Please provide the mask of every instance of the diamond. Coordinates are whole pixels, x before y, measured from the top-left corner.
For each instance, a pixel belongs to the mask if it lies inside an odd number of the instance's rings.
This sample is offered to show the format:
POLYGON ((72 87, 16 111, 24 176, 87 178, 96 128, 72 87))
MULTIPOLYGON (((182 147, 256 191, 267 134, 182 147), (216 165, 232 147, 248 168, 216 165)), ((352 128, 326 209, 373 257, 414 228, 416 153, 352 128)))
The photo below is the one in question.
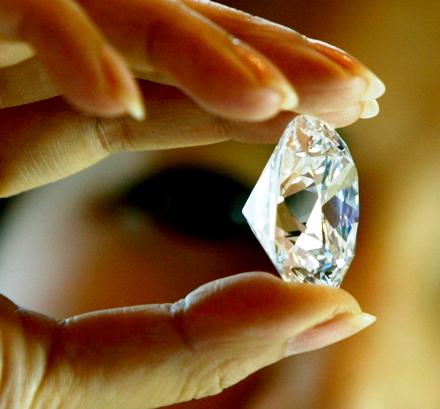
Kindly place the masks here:
POLYGON ((302 115, 295 118, 287 127, 244 207, 243 212, 252 230, 283 279, 287 281, 296 281, 327 285, 336 287, 340 285, 354 257, 359 214, 359 200, 358 177, 356 168, 347 146, 335 130, 321 120, 308 116, 302 115))

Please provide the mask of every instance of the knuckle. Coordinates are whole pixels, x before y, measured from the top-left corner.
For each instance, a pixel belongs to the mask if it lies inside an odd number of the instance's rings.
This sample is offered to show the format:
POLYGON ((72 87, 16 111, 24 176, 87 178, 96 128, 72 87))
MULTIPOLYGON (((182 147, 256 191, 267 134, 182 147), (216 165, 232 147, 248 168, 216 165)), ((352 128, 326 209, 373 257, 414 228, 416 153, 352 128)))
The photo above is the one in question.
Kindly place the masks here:
POLYGON ((107 120, 99 118, 96 118, 94 124, 94 133, 96 141, 98 145, 98 149, 103 152, 106 156, 120 152, 137 150, 134 142, 134 136, 130 126, 125 118, 120 118, 111 120, 107 120))
POLYGON ((186 321, 187 302, 187 298, 179 300, 170 306, 170 313, 173 327, 184 348, 191 353, 195 353, 196 348, 195 341, 191 335, 186 321))
POLYGON ((216 136, 214 138, 220 141, 230 140, 234 135, 234 131, 233 126, 231 122, 221 117, 213 116, 211 120, 211 134, 216 136))
MULTIPOLYGON (((219 350, 208 343, 202 342, 197 335, 193 333, 187 312, 191 305, 190 299, 185 298, 169 306, 172 319, 172 323, 178 337, 185 351, 189 354, 187 358, 191 361, 190 373, 186 375, 185 380, 181 385, 178 400, 185 400, 214 395, 219 393, 229 386, 236 382, 231 375, 234 370, 236 362, 232 366, 230 362, 235 360, 228 360, 227 357, 222 355, 222 348, 219 350)), ((213 291, 212 287, 209 291, 213 291)))

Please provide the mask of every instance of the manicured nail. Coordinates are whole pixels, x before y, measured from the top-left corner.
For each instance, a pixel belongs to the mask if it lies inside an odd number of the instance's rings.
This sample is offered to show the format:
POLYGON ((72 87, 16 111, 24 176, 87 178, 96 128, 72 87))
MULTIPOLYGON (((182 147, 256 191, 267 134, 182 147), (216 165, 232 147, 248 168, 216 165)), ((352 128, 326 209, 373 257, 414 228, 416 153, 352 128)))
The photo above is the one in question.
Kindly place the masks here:
POLYGON ((322 348, 335 343, 349 337, 371 325, 376 321, 376 317, 366 313, 353 314, 347 313, 335 317, 328 321, 313 327, 296 336, 288 342, 286 356, 302 353, 322 348))
POLYGON ((101 63, 104 74, 109 95, 111 97, 124 108, 125 112, 135 119, 140 121, 146 118, 146 113, 142 98, 142 95, 136 82, 121 56, 109 46, 105 45, 102 51, 101 63))
POLYGON ((232 42, 235 53, 250 70, 251 75, 253 76, 258 85, 267 88, 280 94, 281 96, 281 103, 280 108, 284 110, 292 110, 298 106, 299 102, 299 97, 293 86, 283 75, 270 61, 266 61, 265 57, 261 55, 246 44, 237 39, 233 39, 232 42))
POLYGON ((146 117, 146 111, 141 97, 137 95, 133 96, 134 95, 121 96, 122 103, 123 103, 127 113, 129 115, 134 119, 138 121, 143 121, 146 117))
POLYGON ((360 118, 365 119, 373 118, 373 117, 377 116, 380 110, 378 102, 375 100, 366 100, 360 102, 361 106, 361 109, 360 118))
POLYGON ((319 40, 304 37, 305 41, 316 51, 324 55, 337 64, 350 72, 355 75, 360 71, 358 70, 364 69, 363 65, 355 58, 349 54, 345 51, 335 46, 319 40))
POLYGON ((371 71, 356 59, 344 51, 334 46, 318 40, 310 39, 306 39, 313 48, 331 59, 354 74, 362 77, 367 80, 367 89, 363 99, 366 100, 372 100, 381 97, 385 92, 386 88, 383 82, 371 71))
POLYGON ((385 92, 386 88, 384 84, 374 73, 367 69, 365 69, 361 74, 368 80, 368 85, 366 93, 364 97, 365 101, 370 99, 373 100, 378 98, 382 96, 385 92))
POLYGON ((290 84, 280 84, 280 88, 282 92, 283 99, 281 105, 281 109, 289 111, 293 111, 298 105, 299 103, 299 99, 298 95, 290 84))
POLYGON ((297 106, 298 106, 299 102, 299 98, 293 87, 285 81, 280 81, 276 82, 269 83, 266 87, 275 94, 279 97, 273 100, 279 100, 279 106, 278 104, 279 109, 287 111, 294 111, 297 106))

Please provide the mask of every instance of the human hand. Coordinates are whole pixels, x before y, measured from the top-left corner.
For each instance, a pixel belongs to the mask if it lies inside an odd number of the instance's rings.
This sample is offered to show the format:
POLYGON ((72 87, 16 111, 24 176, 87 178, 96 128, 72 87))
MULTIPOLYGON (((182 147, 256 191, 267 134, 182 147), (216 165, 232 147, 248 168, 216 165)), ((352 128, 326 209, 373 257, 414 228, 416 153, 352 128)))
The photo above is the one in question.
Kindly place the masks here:
POLYGON ((50 407, 73 408, 155 408, 174 403, 216 394, 261 368, 288 356, 320 348, 354 334, 374 322, 374 317, 362 313, 354 298, 341 289, 300 284, 288 284, 268 274, 258 273, 246 273, 211 282, 194 291, 184 299, 172 304, 150 305, 102 311, 57 321, 18 308, 4 297, 0 300, 3 362, 1 405, 8 408, 41 408, 50 407))
POLYGON ((33 50, 23 43, 3 42, 0 48, 0 75, 1 103, 1 162, 0 196, 7 196, 70 175, 116 152, 205 144, 230 139, 252 142, 273 142, 295 112, 314 114, 338 126, 346 126, 361 117, 371 117, 379 112, 376 100, 384 91, 384 85, 357 60, 334 47, 305 38, 292 30, 217 4, 205 1, 135 0, 125 1, 122 8, 120 0, 83 0, 76 3, 69 0, 57 0, 49 3, 38 0, 2 0, 0 4, 0 35, 7 40, 21 40, 32 44, 33 50), (102 119, 127 112, 141 119, 143 110, 139 87, 146 97, 149 119, 141 123, 124 118, 102 119), (57 97, 60 93, 81 110, 98 116, 86 116, 72 109, 57 97), (128 64, 138 76, 145 79, 136 84, 131 76, 128 64))
MULTIPOLYGON (((127 60, 140 76, 175 85, 186 93, 164 85, 141 82, 151 117, 143 123, 122 119, 99 119, 81 114, 60 101, 52 83, 72 102, 81 109, 104 117, 128 112, 141 117, 137 91, 121 60, 111 52, 112 79, 109 83, 93 71, 97 64, 87 59, 94 51, 81 48, 94 38, 86 21, 76 37, 62 26, 58 37, 59 16, 55 10, 46 10, 45 21, 55 21, 49 37, 32 32, 32 24, 27 25, 27 38, 38 51, 40 60, 29 60, 2 70, 5 107, 2 111, 2 194, 7 195, 63 177, 118 151, 159 148, 215 142, 231 138, 257 142, 273 139, 293 114, 279 112, 286 108, 300 112, 314 113, 340 126, 356 120, 364 107, 375 104, 359 102, 379 95, 380 86, 358 62, 322 45, 309 43, 291 31, 205 2, 188 3, 256 48, 265 49, 262 55, 247 47, 238 52, 251 67, 252 79, 237 62, 236 47, 221 30, 202 19, 196 31, 194 17, 185 7, 169 2, 127 2, 122 13, 115 2, 106 2, 106 10, 99 10, 99 2, 89 1, 83 5, 116 46, 125 51, 127 60), (135 30, 152 33, 162 28, 188 29, 193 35, 153 35, 159 45, 154 46, 135 30), (152 29, 145 16, 156 16, 160 27, 152 29), (175 7, 183 19, 171 23, 175 7), (41 73, 41 61, 47 68, 51 81, 41 73), (237 120, 267 120, 261 124, 244 123, 237 120), (113 24, 116 19, 131 18, 128 24, 113 24), (272 98, 274 92, 266 89, 273 87, 283 98, 272 98), (219 71, 205 71, 208 62, 219 71), (225 43, 229 46, 227 53, 218 48, 225 43), (194 62, 194 48, 201 58, 194 62), (44 46, 58 39, 53 48, 44 46), (151 52, 144 55, 146 42, 151 52), (119 27, 122 31, 114 33, 112 27, 119 27), (202 108, 192 102, 186 95, 192 97, 202 108), (139 37, 143 44, 134 44, 139 37)), ((285 283, 270 276, 253 273, 212 282, 174 305, 147 306, 95 313, 58 322, 17 308, 5 298, 1 308, 6 392, 1 397, 6 406, 43 407, 59 402, 60 407, 154 407, 216 393, 260 368, 285 357, 288 343, 290 355, 321 347, 350 335, 373 321, 370 316, 360 315, 360 308, 350 295, 341 290, 285 283)), ((38 15, 37 2, 3 2, 1 7, 29 6, 38 15)), ((68 2, 58 2, 61 10, 72 10, 68 2)), ((30 51, 22 48, 24 57, 30 51)))

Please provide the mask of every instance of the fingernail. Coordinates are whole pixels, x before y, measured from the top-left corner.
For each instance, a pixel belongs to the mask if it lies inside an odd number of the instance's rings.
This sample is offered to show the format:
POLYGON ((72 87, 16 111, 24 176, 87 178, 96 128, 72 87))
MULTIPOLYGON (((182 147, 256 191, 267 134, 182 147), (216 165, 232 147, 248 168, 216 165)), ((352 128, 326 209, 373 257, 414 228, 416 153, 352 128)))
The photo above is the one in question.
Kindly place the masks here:
POLYGON ((280 103, 279 105, 279 109, 287 111, 294 111, 299 104, 299 98, 297 94, 292 86, 286 82, 282 81, 273 82, 269 83, 266 87, 270 90, 278 95, 280 103))
POLYGON ((366 100, 360 102, 361 106, 360 118, 365 119, 373 118, 373 117, 377 116, 380 110, 378 102, 375 100, 366 100))
POLYGON ((282 93, 283 99, 281 105, 281 109, 289 111, 293 111, 298 105, 299 103, 299 99, 298 95, 290 84, 280 84, 280 86, 282 93))
POLYGON ((365 69, 362 74, 367 79, 368 83, 367 91, 364 97, 365 100, 372 99, 376 99, 382 96, 386 92, 386 88, 384 84, 374 73, 367 69, 365 69))
POLYGON ((142 94, 139 90, 137 83, 126 66, 121 56, 109 46, 105 45, 102 50, 101 62, 109 94, 114 99, 116 103, 120 104, 127 114, 139 121, 145 119, 146 113, 142 98, 142 94))
POLYGON ((146 111, 142 100, 140 96, 127 95, 126 97, 122 96, 121 99, 124 105, 126 111, 128 115, 130 115, 134 119, 138 121, 143 121, 146 117, 146 111))
POLYGON ((345 51, 335 46, 322 41, 310 38, 305 37, 305 39, 312 48, 327 57, 331 60, 347 70, 353 74, 355 74, 361 70, 364 66, 358 60, 349 54, 345 51))
POLYGON ((367 80, 367 89, 364 98, 365 100, 376 99, 380 97, 385 93, 386 89, 384 84, 375 74, 356 59, 344 51, 334 46, 318 40, 310 39, 306 39, 313 48, 348 70, 354 74, 362 77, 367 80))
POLYGON ((351 336, 371 325, 376 321, 376 317, 366 313, 353 314, 349 313, 336 316, 328 321, 313 327, 296 336, 287 343, 286 356, 302 353, 322 348, 335 343, 351 336))
POLYGON ((247 67, 251 72, 258 85, 262 86, 278 93, 281 95, 281 103, 280 108, 284 110, 292 110, 298 106, 299 102, 299 97, 293 86, 275 66, 263 56, 258 53, 257 51, 252 49, 244 43, 237 39, 233 39, 232 43, 234 47, 235 53, 247 67))

